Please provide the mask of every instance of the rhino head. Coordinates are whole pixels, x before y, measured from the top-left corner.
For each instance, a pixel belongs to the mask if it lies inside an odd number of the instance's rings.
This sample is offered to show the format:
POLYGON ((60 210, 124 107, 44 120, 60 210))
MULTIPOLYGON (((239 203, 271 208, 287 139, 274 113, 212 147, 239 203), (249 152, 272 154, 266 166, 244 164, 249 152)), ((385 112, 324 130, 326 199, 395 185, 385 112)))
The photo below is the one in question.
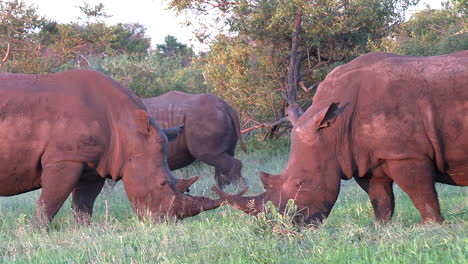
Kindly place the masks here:
POLYGON ((286 168, 280 175, 272 175, 265 172, 260 172, 260 178, 266 191, 256 196, 244 197, 240 195, 231 195, 224 193, 213 185, 213 190, 224 200, 238 209, 250 214, 255 215, 264 210, 264 204, 268 201, 272 202, 283 212, 289 199, 294 199, 303 221, 307 224, 319 223, 328 216, 338 196, 342 174, 341 166, 336 154, 337 142, 336 132, 329 128, 335 121, 338 114, 342 112, 345 108, 338 108, 338 104, 332 104, 315 113, 308 111, 299 119, 292 132, 290 157, 286 168))
POLYGON ((123 166, 122 178, 125 190, 134 210, 139 217, 144 217, 149 215, 157 217, 162 216, 174 216, 178 218, 183 218, 196 215, 204 211, 214 209, 220 206, 222 201, 220 199, 214 200, 208 198, 191 196, 184 193, 199 177, 183 180, 176 180, 169 169, 167 162, 167 157, 168 140, 165 134, 148 115, 145 110, 139 109, 136 113, 135 121, 137 129, 131 135, 125 135, 128 131, 117 136, 127 144, 122 144, 114 143, 114 148, 117 148, 118 157, 113 160, 122 160, 123 166))

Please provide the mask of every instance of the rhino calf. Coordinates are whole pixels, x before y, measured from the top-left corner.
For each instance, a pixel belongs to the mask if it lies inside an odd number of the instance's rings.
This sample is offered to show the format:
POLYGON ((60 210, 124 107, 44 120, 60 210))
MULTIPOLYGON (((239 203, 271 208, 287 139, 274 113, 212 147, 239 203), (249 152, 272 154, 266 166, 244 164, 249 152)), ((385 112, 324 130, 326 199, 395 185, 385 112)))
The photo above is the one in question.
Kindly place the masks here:
POLYGON ((171 170, 175 170, 189 165, 196 160, 198 160, 215 167, 215 179, 220 189, 232 182, 243 186, 246 180, 241 176, 242 162, 234 157, 236 145, 239 139, 242 149, 247 152, 240 130, 239 118, 233 108, 220 98, 212 94, 188 94, 176 91, 172 91, 157 97, 142 99, 152 117, 162 128, 167 129, 184 123, 183 131, 169 144, 168 155, 168 162, 171 170))
POLYGON ((407 57, 386 53, 373 53, 361 56, 347 64, 334 69, 320 85, 313 99, 313 104, 298 120, 292 132, 290 155, 286 169, 279 176, 262 172, 260 176, 266 191, 258 196, 250 197, 231 196, 216 190, 224 199, 245 212, 255 214, 262 210, 264 201, 272 201, 283 210, 288 199, 294 199, 306 222, 310 223, 317 222, 328 216, 338 197, 341 179, 354 179, 368 193, 376 218, 383 221, 391 220, 394 210, 393 183, 397 184, 410 198, 422 217, 422 222, 443 221, 434 182, 460 186, 468 186, 468 50, 449 55, 426 57, 407 57))
MULTIPOLYGON (((93 204, 103 185, 105 178, 111 178, 115 181, 122 180, 128 197, 135 212, 141 217, 149 213, 154 216, 163 215, 171 215, 181 218, 198 214, 202 211, 220 207, 220 201, 186 195, 176 190, 175 181, 167 165, 167 137, 148 114, 141 100, 132 94, 129 89, 96 71, 81 69, 53 74, 37 75, 0 73, 0 196, 10 196, 42 188, 36 213, 36 224, 43 225, 51 221, 68 196, 73 192, 73 207, 78 219, 91 217, 93 204)), ((194 182, 190 180, 183 184, 194 182)))

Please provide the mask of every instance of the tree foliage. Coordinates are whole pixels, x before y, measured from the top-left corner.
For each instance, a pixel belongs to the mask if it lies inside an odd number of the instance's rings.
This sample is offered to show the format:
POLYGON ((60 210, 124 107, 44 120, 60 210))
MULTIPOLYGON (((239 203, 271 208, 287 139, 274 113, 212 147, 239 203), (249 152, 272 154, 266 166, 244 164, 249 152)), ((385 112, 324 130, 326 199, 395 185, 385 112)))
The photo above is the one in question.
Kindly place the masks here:
POLYGON ((136 54, 140 56, 146 55, 150 46, 150 39, 145 34, 146 28, 139 24, 126 24, 108 25, 103 21, 110 16, 106 14, 103 4, 99 4, 93 7, 85 4, 79 8, 84 12, 86 19, 82 22, 74 22, 62 24, 40 17, 37 13, 35 6, 26 4, 23 0, 12 0, 6 1, 0 0, 0 51, 2 52, 1 71, 35 73, 48 72, 72 68, 83 59, 86 65, 89 57, 100 57, 119 53, 136 54))
POLYGON ((205 39, 209 28, 214 24, 218 25, 217 31, 210 31, 220 35, 211 39, 211 49, 206 58, 207 66, 206 72, 207 82, 213 86, 217 93, 241 110, 243 116, 261 122, 281 118, 290 101, 281 99, 289 98, 299 87, 298 101, 301 105, 310 104, 311 93, 324 76, 337 65, 344 63, 357 56, 369 51, 368 44, 369 40, 378 42, 404 21, 403 12, 410 6, 416 4, 418 0, 349 0, 345 1, 325 0, 308 1, 292 0, 249 0, 235 1, 213 0, 172 0, 169 5, 180 12, 194 12, 200 20, 198 35, 205 39))
POLYGON ((184 44, 179 42, 174 36, 167 36, 164 43, 155 45, 160 47, 143 56, 137 53, 132 54, 128 53, 116 54, 99 59, 95 59, 91 60, 90 67, 105 73, 132 89, 137 96, 144 97, 153 97, 174 90, 191 93, 199 93, 212 91, 210 86, 204 83, 202 61, 197 60, 193 55, 193 51, 184 44))
POLYGON ((412 15, 408 22, 402 25, 400 34, 397 40, 399 44, 399 53, 406 55, 415 55, 424 56, 446 54, 468 49, 468 21, 466 15, 468 1, 451 0, 445 3, 444 8, 439 10, 431 9, 426 9, 412 15))
POLYGON ((413 14, 410 19, 395 29, 389 36, 385 37, 378 42, 369 41, 368 46, 371 51, 380 51, 391 52, 403 55, 420 56, 429 56, 447 54, 468 49, 468 26, 466 12, 468 5, 468 1, 464 0, 451 0, 443 3, 443 9, 430 9, 429 7, 413 14))
POLYGON ((164 43, 156 45, 156 50, 163 56, 167 57, 188 56, 193 56, 194 54, 193 50, 190 48, 185 44, 179 42, 176 37, 175 37, 171 35, 167 35, 164 40, 164 43))
POLYGON ((119 23, 112 27, 112 36, 110 42, 110 48, 114 51, 121 53, 126 53, 142 55, 146 55, 150 47, 151 42, 150 38, 146 36, 146 29, 143 25, 135 23, 125 24, 119 23))
POLYGON ((39 53, 40 47, 37 38, 32 37, 35 31, 43 26, 46 20, 38 15, 35 7, 21 0, 4 1, 0 0, 0 42, 1 59, 0 64, 1 70, 9 70, 14 71, 18 69, 24 69, 25 72, 32 72, 46 62, 41 60, 39 53))

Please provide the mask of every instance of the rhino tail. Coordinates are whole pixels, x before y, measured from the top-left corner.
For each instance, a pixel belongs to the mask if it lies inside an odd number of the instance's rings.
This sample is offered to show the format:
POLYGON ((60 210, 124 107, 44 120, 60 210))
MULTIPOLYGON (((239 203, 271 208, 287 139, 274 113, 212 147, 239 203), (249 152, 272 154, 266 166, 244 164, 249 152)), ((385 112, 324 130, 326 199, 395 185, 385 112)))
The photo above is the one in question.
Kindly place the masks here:
POLYGON ((236 131, 237 136, 240 142, 241 147, 245 153, 248 153, 247 146, 246 146, 242 136, 242 134, 240 130, 240 121, 238 116, 234 109, 228 104, 223 100, 224 105, 229 115, 230 116, 236 131))

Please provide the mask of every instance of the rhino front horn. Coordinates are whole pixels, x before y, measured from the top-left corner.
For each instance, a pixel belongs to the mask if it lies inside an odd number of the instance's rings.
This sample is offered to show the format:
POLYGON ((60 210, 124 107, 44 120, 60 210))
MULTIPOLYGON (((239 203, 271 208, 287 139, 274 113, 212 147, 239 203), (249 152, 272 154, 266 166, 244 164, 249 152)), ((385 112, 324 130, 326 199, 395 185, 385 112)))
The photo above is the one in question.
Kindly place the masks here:
POLYGON ((230 195, 222 191, 215 185, 213 185, 212 188, 213 191, 219 196, 221 200, 229 202, 231 201, 235 201, 235 200, 240 198, 248 191, 249 187, 245 187, 242 191, 235 195, 230 195))
POLYGON ((228 194, 222 191, 214 185, 212 188, 220 197, 220 200, 227 202, 231 205, 240 210, 244 212, 252 215, 256 215, 262 211, 264 201, 266 200, 266 192, 256 196, 245 197, 241 196, 249 189, 247 187, 239 193, 235 195, 228 194))

